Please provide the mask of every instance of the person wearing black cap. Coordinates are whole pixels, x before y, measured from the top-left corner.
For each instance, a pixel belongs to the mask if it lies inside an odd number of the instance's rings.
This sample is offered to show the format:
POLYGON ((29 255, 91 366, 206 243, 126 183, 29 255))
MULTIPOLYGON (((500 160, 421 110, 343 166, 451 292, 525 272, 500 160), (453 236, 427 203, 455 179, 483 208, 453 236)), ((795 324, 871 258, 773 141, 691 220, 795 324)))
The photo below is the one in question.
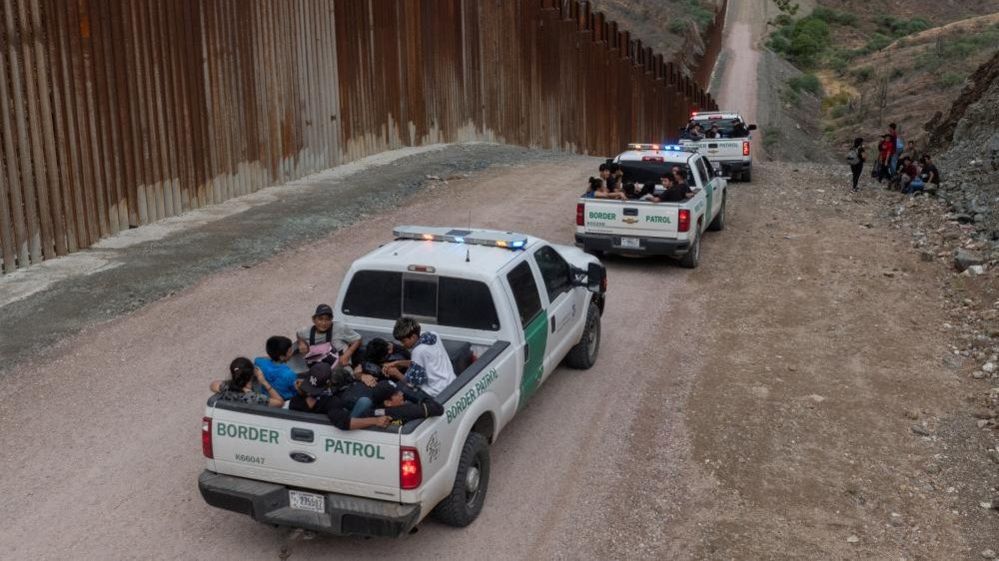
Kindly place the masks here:
POLYGON ((371 427, 387 427, 393 419, 385 415, 366 417, 358 416, 372 409, 372 401, 366 397, 358 399, 352 411, 348 411, 346 402, 339 397, 333 395, 330 390, 333 374, 329 365, 321 361, 312 366, 307 374, 301 377, 297 384, 299 395, 292 398, 289 403, 290 410, 325 414, 334 426, 342 430, 353 430, 371 427))
POLYGON ((333 321, 334 314, 332 308, 327 304, 320 304, 316 309, 312 317, 313 325, 299 330, 296 334, 298 342, 299 351, 305 358, 307 364, 311 365, 318 362, 325 362, 333 366, 338 364, 345 365, 350 365, 355 351, 360 347, 361 337, 356 331, 341 323, 333 321))

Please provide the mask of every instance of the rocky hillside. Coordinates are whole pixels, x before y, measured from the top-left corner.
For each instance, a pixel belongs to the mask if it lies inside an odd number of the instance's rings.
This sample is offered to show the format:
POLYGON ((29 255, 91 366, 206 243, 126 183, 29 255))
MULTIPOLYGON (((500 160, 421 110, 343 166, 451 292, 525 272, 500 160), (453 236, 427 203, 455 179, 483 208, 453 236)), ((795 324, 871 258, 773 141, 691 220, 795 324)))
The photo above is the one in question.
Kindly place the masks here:
POLYGON ((714 11, 721 2, 720 0, 589 0, 593 11, 601 11, 610 19, 632 32, 632 36, 666 57, 676 59, 688 70, 703 52, 701 33, 714 17, 714 11))
POLYGON ((974 226, 983 249, 990 249, 992 259, 999 259, 999 52, 972 76, 947 118, 932 127, 934 142, 941 148, 947 148, 938 159, 944 181, 938 194, 951 208, 961 222, 974 226))

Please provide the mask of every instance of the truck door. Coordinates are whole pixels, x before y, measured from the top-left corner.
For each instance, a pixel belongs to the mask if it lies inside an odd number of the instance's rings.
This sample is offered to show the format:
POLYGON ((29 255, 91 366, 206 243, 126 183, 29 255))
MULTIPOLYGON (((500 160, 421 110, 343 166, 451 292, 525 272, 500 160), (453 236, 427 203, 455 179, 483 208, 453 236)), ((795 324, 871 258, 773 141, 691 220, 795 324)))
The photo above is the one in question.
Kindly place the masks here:
POLYGON ((548 338, 548 315, 542 307, 542 299, 534 273, 527 260, 523 260, 507 274, 507 280, 517 309, 518 315, 524 334, 521 351, 523 358, 523 365, 518 408, 522 408, 540 385, 544 370, 544 360, 548 338))
POLYGON ((721 208, 722 200, 722 193, 718 192, 719 181, 711 168, 711 163, 705 158, 697 158, 697 169, 701 176, 708 194, 708 209, 707 216, 704 217, 704 223, 709 224, 721 208))
POLYGON ((577 295, 582 293, 573 290, 570 266, 554 248, 545 245, 535 251, 534 260, 541 274, 548 304, 547 310, 548 322, 548 351, 546 355, 544 369, 546 378, 558 365, 561 358, 575 342, 573 338, 573 327, 577 325, 576 317, 580 312, 581 302, 577 302, 577 295))

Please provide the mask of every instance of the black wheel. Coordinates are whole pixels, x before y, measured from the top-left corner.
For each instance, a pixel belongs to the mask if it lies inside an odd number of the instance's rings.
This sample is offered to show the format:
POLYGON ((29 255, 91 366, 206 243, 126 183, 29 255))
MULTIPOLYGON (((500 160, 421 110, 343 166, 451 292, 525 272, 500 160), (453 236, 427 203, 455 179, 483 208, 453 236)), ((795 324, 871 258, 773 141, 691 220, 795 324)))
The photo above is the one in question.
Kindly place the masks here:
POLYGON ((719 212, 709 226, 709 230, 716 231, 720 231, 725 229, 725 216, 727 201, 727 196, 723 196, 722 204, 719 212))
POLYGON ((467 437, 462 450, 454 485, 449 495, 442 500, 432 511, 434 517, 445 524, 456 527, 465 527, 472 523, 482 510, 488 486, 490 466, 489 447, 487 437, 473 431, 467 437))
POLYGON ((581 340, 570 350, 566 357, 566 364, 570 367, 576 369, 589 369, 594 365, 599 351, 601 331, 601 315, 598 306, 591 302, 587 310, 586 323, 581 340))
POLYGON ((741 174, 741 180, 744 182, 751 182, 752 180, 752 171, 751 167, 741 174))
POLYGON ((691 247, 687 254, 680 260, 681 266, 692 269, 697 267, 699 263, 701 245, 700 232, 696 233, 691 247))

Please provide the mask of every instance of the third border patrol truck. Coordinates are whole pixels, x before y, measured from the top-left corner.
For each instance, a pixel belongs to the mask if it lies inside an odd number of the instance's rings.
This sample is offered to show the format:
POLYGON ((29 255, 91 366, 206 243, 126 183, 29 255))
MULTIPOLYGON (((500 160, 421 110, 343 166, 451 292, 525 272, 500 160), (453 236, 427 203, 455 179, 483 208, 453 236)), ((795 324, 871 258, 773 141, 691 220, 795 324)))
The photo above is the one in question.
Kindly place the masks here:
POLYGON ((365 342, 376 336, 391 340, 394 322, 402 315, 412 316, 442 337, 458 378, 435 398, 443 407, 443 415, 395 426, 347 431, 336 428, 322 415, 210 398, 202 421, 202 444, 207 466, 199 479, 199 489, 207 504, 251 516, 260 522, 341 535, 396 536, 406 534, 430 513, 448 525, 467 526, 477 517, 485 502, 490 473, 490 445, 561 363, 584 370, 596 362, 600 343, 600 319, 605 305, 606 273, 599 260, 573 247, 554 245, 532 236, 487 230, 450 228, 400 227, 394 230, 395 239, 354 262, 341 286, 336 305, 338 319, 362 334, 365 342))

